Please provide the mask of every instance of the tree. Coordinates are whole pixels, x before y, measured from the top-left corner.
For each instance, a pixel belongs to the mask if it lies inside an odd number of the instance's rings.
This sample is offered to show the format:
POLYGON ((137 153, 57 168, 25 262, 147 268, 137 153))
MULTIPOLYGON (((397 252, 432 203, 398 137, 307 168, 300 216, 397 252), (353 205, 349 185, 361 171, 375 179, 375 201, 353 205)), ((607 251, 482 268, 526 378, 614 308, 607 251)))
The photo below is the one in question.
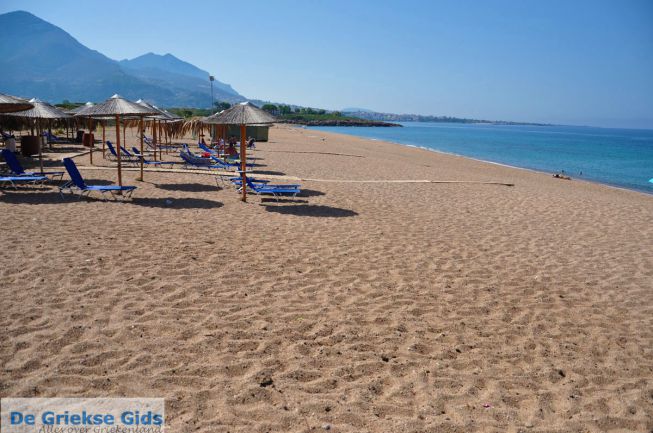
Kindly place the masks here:
POLYGON ((80 102, 72 102, 66 99, 64 99, 61 103, 57 104, 54 105, 57 107, 62 108, 66 110, 68 110, 76 108, 84 104, 80 102))
POLYGON ((218 111, 227 110, 225 109, 231 108, 231 104, 229 102, 223 101, 216 101, 215 103, 215 107, 217 110, 218 111))
POLYGON ((279 112, 279 108, 276 105, 272 104, 265 104, 260 108, 263 110, 274 115, 275 115, 279 112))

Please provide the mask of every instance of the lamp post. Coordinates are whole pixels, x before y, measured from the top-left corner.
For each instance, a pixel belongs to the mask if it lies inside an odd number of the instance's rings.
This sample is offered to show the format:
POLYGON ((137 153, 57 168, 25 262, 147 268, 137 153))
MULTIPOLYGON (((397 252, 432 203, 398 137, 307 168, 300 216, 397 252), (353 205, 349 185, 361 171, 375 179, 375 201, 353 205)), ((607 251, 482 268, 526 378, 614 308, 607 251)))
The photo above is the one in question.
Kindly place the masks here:
POLYGON ((216 78, 212 75, 209 75, 209 78, 211 90, 211 110, 212 112, 215 106, 214 102, 213 89, 213 82, 215 79, 216 78))

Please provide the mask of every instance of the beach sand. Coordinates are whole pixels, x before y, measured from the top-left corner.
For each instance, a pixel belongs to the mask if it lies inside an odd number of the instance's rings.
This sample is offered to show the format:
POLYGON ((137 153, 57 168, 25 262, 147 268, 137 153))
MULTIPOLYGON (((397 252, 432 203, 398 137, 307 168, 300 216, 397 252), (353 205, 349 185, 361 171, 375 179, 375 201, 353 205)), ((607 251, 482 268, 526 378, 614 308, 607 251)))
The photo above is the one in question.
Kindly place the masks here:
MULTIPOLYGON (((130 203, 61 199, 56 189, 0 191, 0 311, 0 397, 165 397, 169 432, 566 432, 651 432, 653 420, 653 196, 575 180, 565 181, 551 176, 387 143, 283 126, 270 130, 270 142, 256 145, 257 170, 281 183, 300 179, 305 192, 298 200, 277 202, 252 196, 245 205, 231 187, 217 189, 213 175, 148 172, 141 183, 133 170, 124 172, 125 183, 139 186, 130 203), (459 183, 393 182, 399 180, 464 181, 459 183)), ((116 180, 115 170, 80 170, 89 182, 116 180)), ((89 157, 81 156, 77 164, 87 166, 89 157)))

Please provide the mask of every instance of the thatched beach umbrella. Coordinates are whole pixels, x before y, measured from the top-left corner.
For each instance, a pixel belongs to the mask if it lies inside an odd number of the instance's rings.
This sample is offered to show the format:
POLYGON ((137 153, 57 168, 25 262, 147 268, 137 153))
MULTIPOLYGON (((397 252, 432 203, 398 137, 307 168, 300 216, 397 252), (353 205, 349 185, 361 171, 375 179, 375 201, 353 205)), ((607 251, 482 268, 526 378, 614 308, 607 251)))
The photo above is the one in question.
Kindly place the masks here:
POLYGON ((84 114, 84 116, 98 118, 105 118, 109 116, 115 116, 116 126, 116 145, 118 174, 118 184, 122 187, 121 154, 120 131, 120 117, 146 116, 147 115, 156 114, 149 109, 126 99, 116 94, 104 102, 89 108, 84 114))
POLYGON ((166 151, 170 149, 170 145, 172 145, 172 138, 177 135, 183 123, 183 118, 168 111, 164 109, 160 109, 166 118, 164 121, 164 129, 167 147, 166 146, 166 151))
POLYGON ((25 118, 38 119, 61 119, 70 118, 71 116, 62 110, 48 103, 38 100, 40 99, 32 98, 29 102, 33 106, 31 109, 14 113, 9 113, 6 115, 25 118))
POLYGON ((65 112, 72 115, 80 114, 89 109, 89 108, 94 106, 95 104, 90 101, 76 108, 69 110, 65 112))
POLYGON ((26 100, 9 95, 4 94, 0 93, 0 113, 10 113, 23 111, 31 109, 35 106, 26 100))
POLYGON ((165 109, 161 109, 162 113, 167 116, 169 120, 174 121, 180 121, 184 119, 180 116, 170 112, 169 111, 165 109))
POLYGON ((242 180, 242 201, 246 202, 246 144, 246 125, 255 125, 275 123, 276 119, 273 116, 257 107, 249 102, 243 102, 216 114, 205 118, 201 121, 206 124, 227 125, 240 125, 241 136, 240 147, 241 172, 242 180))
MULTIPOLYGON (((151 120, 152 124, 152 144, 154 148, 154 158, 155 162, 157 160, 156 153, 158 143, 159 133, 157 129, 157 121, 160 121, 168 119, 167 115, 162 110, 155 106, 141 99, 139 99, 136 103, 152 111, 155 114, 147 116, 151 120)), ((143 123, 145 119, 141 118, 141 148, 140 150, 143 155, 143 145, 144 125, 143 123)), ((159 159, 162 159, 161 148, 159 146, 159 159)), ((143 159, 141 156, 141 172, 142 174, 143 159)))
MULTIPOLYGON (((104 157, 106 151, 106 120, 112 120, 113 116, 100 117, 89 115, 90 111, 95 104, 91 102, 87 102, 87 103, 71 111, 74 112, 74 117, 80 117, 93 118, 98 121, 102 127, 102 152, 104 157)), ((91 149, 91 164, 92 162, 92 147, 91 149)))
POLYGON ((33 98, 28 102, 33 105, 33 108, 21 112, 9 113, 6 115, 28 120, 33 129, 34 123, 38 126, 37 130, 39 137, 39 161, 41 172, 43 172, 42 150, 41 141, 41 131, 42 122, 47 120, 48 124, 53 120, 58 120, 70 118, 71 116, 60 109, 40 100, 33 98))
MULTIPOLYGON (((70 115, 74 116, 80 113, 82 113, 90 107, 94 106, 95 104, 90 101, 80 106, 73 109, 67 110, 65 112, 70 115)), ((77 128, 77 120, 76 118, 75 125, 77 128)), ((92 159, 92 155, 91 153, 91 157, 92 159)))

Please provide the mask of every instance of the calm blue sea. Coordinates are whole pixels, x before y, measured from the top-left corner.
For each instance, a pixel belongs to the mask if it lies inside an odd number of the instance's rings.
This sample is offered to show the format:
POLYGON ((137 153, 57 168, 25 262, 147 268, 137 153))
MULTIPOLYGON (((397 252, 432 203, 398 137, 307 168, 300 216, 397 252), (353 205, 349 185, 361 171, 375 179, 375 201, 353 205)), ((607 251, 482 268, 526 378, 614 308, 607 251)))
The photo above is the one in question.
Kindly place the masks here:
POLYGON ((566 126, 513 126, 478 124, 425 123, 406 122, 403 128, 359 127, 316 127, 311 129, 340 133, 410 145, 525 168, 554 173, 563 171, 573 178, 579 178, 653 194, 653 183, 648 182, 653 176, 653 130, 637 130, 566 126))

